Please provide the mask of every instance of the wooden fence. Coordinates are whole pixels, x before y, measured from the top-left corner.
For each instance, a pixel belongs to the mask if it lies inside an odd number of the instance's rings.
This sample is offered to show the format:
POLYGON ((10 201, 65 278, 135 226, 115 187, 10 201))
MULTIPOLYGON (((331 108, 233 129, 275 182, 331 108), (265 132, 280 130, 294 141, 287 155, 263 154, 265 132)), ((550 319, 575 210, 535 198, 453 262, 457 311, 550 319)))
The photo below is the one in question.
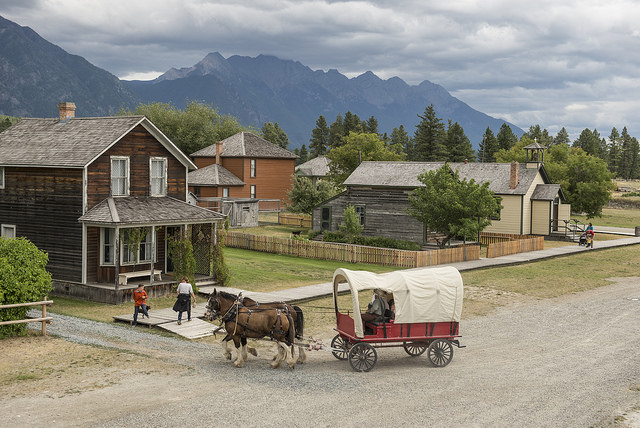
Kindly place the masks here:
POLYGON ((492 258, 525 252, 543 250, 544 248, 544 236, 539 236, 506 234, 489 233, 485 234, 481 234, 481 243, 487 246, 487 258, 492 258))
POLYGON ((480 247, 476 245, 468 245, 440 250, 417 251, 403 250, 336 243, 332 243, 291 239, 231 232, 227 232, 225 239, 225 245, 231 247, 308 258, 338 261, 352 263, 366 263, 407 268, 411 268, 473 260, 478 260, 480 256, 480 247))
POLYGON ((47 306, 54 302, 50 300, 46 300, 46 295, 44 301, 38 302, 21 303, 17 304, 0 305, 0 309, 20 307, 24 307, 42 305, 42 317, 22 320, 18 320, 4 321, 0 322, 0 325, 7 325, 23 323, 36 322, 42 322, 42 335, 46 337, 46 324, 51 323, 53 319, 51 316, 47 316, 47 306))
POLYGON ((282 213, 282 211, 279 215, 279 224, 284 225, 289 225, 298 226, 304 228, 312 228, 312 220, 311 216, 307 215, 300 214, 282 213))

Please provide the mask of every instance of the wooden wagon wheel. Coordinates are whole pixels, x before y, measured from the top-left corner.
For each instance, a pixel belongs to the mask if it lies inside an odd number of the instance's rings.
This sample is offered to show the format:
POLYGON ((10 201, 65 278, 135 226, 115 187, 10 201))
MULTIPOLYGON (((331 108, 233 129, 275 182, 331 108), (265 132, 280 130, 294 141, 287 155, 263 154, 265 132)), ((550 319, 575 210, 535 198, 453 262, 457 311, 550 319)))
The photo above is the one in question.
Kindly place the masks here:
POLYGON ((429 345, 427 355, 431 363, 436 367, 443 367, 447 365, 451 362, 453 355, 453 347, 450 341, 445 339, 436 339, 429 345))
POLYGON ((368 372, 374 367, 377 361, 377 352, 373 346, 367 343, 360 342, 355 344, 349 351, 349 361, 351 366, 354 370, 359 372, 361 371, 368 372))
POLYGON ((427 349, 428 345, 424 343, 414 342, 410 343, 405 343, 404 345, 404 349, 407 354, 413 357, 422 355, 427 349))
POLYGON ((339 360, 347 360, 348 356, 349 349, 349 345, 347 341, 342 337, 338 334, 332 339, 331 344, 332 352, 333 356, 339 360))

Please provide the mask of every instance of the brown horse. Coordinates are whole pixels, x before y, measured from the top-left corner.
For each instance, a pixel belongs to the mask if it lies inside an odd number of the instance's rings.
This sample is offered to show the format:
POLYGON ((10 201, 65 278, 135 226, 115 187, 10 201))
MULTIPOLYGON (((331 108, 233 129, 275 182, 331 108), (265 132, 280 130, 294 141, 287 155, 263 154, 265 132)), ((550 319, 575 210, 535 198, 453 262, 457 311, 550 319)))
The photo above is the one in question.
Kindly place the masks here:
POLYGON ((228 336, 234 341, 237 357, 234 363, 235 367, 243 367, 246 356, 246 338, 253 338, 258 339, 266 336, 276 341, 279 349, 275 359, 270 365, 274 368, 279 367, 285 358, 290 368, 294 368, 295 363, 291 350, 295 334, 294 322, 291 315, 278 308, 251 309, 244 306, 238 296, 223 292, 219 292, 214 289, 213 293, 210 295, 205 316, 210 320, 221 318, 228 336))
MULTIPOLYGON (((300 307, 283 302, 274 302, 260 303, 248 297, 243 297, 242 300, 243 305, 250 309, 254 308, 258 310, 265 309, 280 309, 291 315, 294 322, 295 330, 295 339, 304 339, 304 318, 302 310, 300 307)), ((296 363, 303 364, 306 360, 306 355, 303 347, 299 347, 299 355, 296 363)), ((257 355, 254 348, 248 348, 250 353, 257 355)))

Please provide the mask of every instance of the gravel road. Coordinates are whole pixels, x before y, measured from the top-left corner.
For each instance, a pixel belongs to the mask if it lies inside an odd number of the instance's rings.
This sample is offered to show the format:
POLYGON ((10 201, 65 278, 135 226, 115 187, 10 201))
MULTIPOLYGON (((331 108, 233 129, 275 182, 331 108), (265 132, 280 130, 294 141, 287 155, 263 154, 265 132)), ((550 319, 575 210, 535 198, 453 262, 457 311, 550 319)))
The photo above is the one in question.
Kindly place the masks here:
MULTIPOLYGON (((432 368, 424 356, 411 358, 400 348, 379 349, 377 366, 369 373, 353 373, 347 361, 337 361, 329 352, 315 351, 308 354, 308 362, 293 369, 269 369, 267 364, 273 354, 268 346, 258 358, 251 357, 244 369, 233 368, 222 356, 218 346, 150 335, 140 329, 57 316, 49 331, 71 341, 125 350, 149 359, 164 362, 173 369, 155 373, 136 373, 108 387, 52 399, 44 394, 0 400, 0 410, 4 426, 161 427, 187 426, 214 427, 226 425, 303 427, 355 426, 508 427, 569 427, 640 426, 640 278, 621 278, 602 288, 561 298, 509 305, 488 316, 462 321, 461 328, 463 349, 454 348, 453 362, 444 368, 432 368)), ((325 341, 332 339, 329 331, 325 341)))

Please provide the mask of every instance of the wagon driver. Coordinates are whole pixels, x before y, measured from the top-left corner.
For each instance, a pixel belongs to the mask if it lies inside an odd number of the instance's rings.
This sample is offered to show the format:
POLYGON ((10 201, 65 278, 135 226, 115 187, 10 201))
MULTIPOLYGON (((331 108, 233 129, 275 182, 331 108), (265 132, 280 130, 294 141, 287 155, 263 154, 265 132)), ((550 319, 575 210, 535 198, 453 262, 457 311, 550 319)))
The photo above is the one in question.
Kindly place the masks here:
POLYGON ((367 312, 361 314, 361 316, 363 323, 370 322, 377 322, 383 320, 385 311, 389 309, 389 306, 387 302, 386 294, 384 291, 376 289, 374 292, 373 301, 369 305, 367 312))

